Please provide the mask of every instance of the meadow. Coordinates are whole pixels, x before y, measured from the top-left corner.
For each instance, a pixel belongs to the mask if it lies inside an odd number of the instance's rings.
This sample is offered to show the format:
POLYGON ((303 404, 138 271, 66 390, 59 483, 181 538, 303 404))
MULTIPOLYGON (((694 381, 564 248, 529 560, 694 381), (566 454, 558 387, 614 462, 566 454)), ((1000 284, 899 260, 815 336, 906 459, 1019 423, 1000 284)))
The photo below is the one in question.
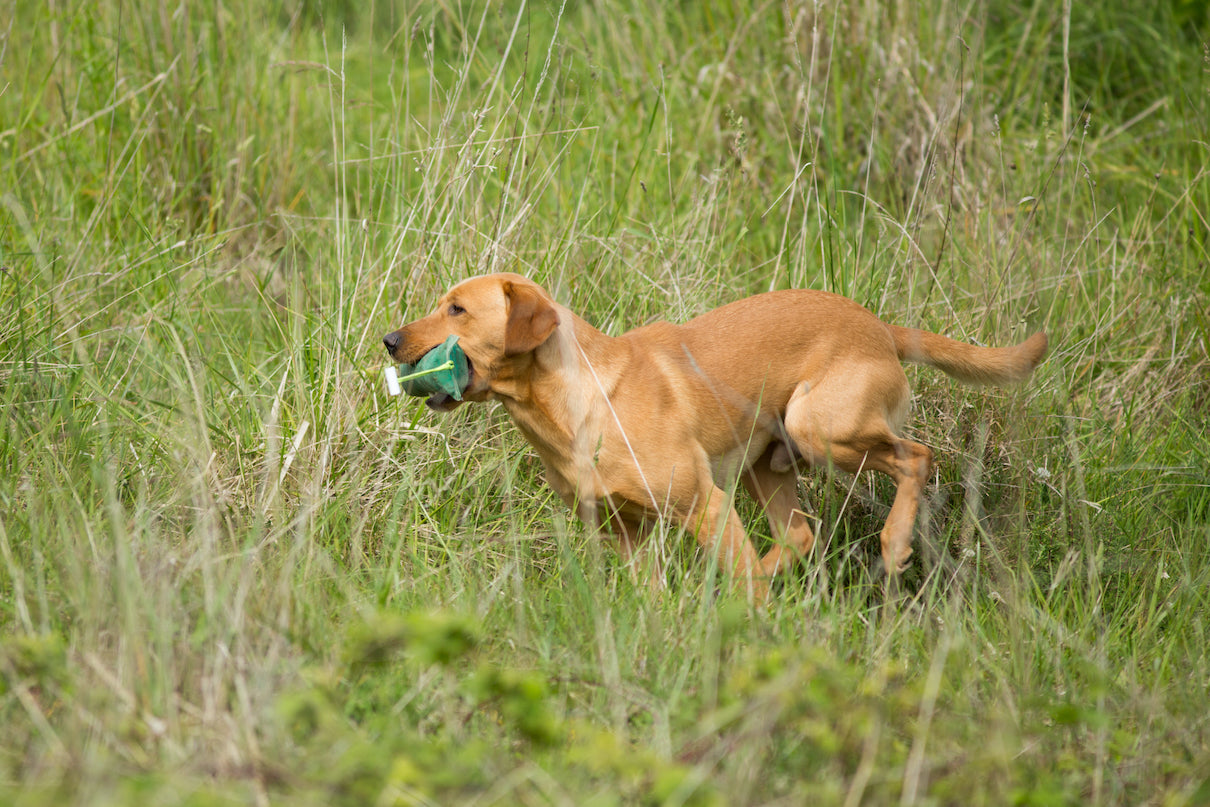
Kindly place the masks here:
MULTIPOLYGON (((447 2, 278 0, 217 4, 0 0, 0 804, 71 805, 1199 805, 1210 801, 1210 10, 1191 0, 1094 4, 1009 0, 897 2, 447 2), (444 288, 472 273, 526 273, 608 334, 660 319, 679 321, 749 293, 794 286, 839 291, 892 321, 986 344, 1006 344, 1045 328, 1052 352, 1028 384, 1006 389, 964 387, 929 369, 909 368, 915 394, 910 433, 938 457, 901 599, 887 598, 878 571, 878 534, 893 492, 886 481, 819 471, 800 484, 820 545, 762 609, 720 593, 718 570, 678 531, 658 535, 672 557, 663 594, 637 583, 543 483, 541 466, 499 406, 466 406, 447 416, 383 392, 381 335, 428 311, 444 288)), ((740 510, 758 542, 770 541, 761 513, 746 502, 740 510)))

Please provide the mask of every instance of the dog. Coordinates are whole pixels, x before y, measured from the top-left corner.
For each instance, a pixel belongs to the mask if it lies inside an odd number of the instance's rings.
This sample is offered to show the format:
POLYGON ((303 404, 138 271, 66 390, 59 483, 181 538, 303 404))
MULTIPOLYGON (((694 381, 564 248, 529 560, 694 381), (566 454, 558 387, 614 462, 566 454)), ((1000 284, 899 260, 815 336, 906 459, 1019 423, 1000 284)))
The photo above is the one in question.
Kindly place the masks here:
POLYGON ((383 342, 392 360, 411 364, 455 334, 471 368, 461 402, 440 391, 426 400, 431 409, 448 412, 465 401, 499 400, 544 464, 548 483, 585 522, 613 534, 623 560, 633 565, 652 525, 669 521, 692 533, 757 603, 767 600, 770 580, 810 553, 815 539, 797 499, 797 466, 833 466, 852 474, 878 470, 896 482, 896 495, 880 536, 882 561, 891 580, 906 568, 920 499, 933 467, 930 448, 901 436, 911 397, 902 361, 928 364, 967 384, 1004 384, 1026 380, 1048 352, 1047 335, 1039 331, 1012 348, 972 346, 934 333, 885 323, 854 301, 832 293, 798 289, 774 291, 731 302, 679 325, 659 321, 611 338, 556 301, 540 285, 515 273, 471 277, 446 292, 432 313, 384 336, 383 342), (726 490, 737 478, 765 510, 775 544, 762 558, 753 546, 726 490))

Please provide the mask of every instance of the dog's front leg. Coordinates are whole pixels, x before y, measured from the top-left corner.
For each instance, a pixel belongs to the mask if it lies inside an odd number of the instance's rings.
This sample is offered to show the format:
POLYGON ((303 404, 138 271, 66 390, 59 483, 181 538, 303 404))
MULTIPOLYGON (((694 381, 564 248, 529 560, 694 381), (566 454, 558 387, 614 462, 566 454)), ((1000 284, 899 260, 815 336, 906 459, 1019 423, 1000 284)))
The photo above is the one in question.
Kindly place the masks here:
POLYGON ((649 540, 650 527, 646 522, 625 516, 613 509, 612 503, 604 512, 599 502, 579 500, 576 504, 577 514, 596 536, 611 538, 624 567, 636 585, 646 584, 654 594, 666 590, 666 581, 662 554, 649 540))
POLYGON ((684 526, 692 531, 699 545, 717 555, 721 568, 730 572, 736 584, 744 587, 750 600, 759 605, 768 601, 769 583, 761 568, 760 559, 726 493, 711 483, 699 495, 692 509, 681 519, 684 526))
POLYGON ((661 547, 655 545, 650 536, 651 530, 647 523, 615 516, 613 520, 613 533, 617 550, 635 585, 645 585, 654 593, 660 593, 666 590, 667 586, 661 547))

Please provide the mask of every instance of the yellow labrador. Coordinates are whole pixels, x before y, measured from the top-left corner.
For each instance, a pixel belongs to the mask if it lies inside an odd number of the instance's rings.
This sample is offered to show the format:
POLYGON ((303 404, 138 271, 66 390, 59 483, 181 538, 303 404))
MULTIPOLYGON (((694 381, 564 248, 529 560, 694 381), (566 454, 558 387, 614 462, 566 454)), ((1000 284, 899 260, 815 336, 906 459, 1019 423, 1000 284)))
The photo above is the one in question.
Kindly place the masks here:
MULTIPOLYGON (((775 291, 732 302, 680 325, 658 322, 610 338, 557 302, 542 288, 519 274, 495 274, 470 278, 448 291, 429 315, 388 334, 383 341, 394 361, 413 363, 454 334, 468 359, 471 374, 461 398, 467 401, 499 400, 544 462, 549 483, 589 524, 609 526, 625 559, 633 558, 654 519, 670 519, 694 534, 759 602, 767 597, 770 578, 810 551, 815 539, 797 502, 796 463, 831 464, 850 473, 877 470, 893 478, 898 491, 881 535, 881 552, 888 574, 900 573, 908 559, 920 497, 931 470, 931 450, 898 434, 908 412, 910 389, 900 361, 927 363, 964 382, 1000 384, 1025 380, 1047 353, 1047 336, 1040 331, 1013 348, 981 348, 928 332, 886 324, 855 302, 834 294, 810 290, 775 291), (765 509, 777 545, 760 558, 719 482, 736 476, 765 509)), ((435 410, 449 410, 461 403, 441 392, 427 400, 435 410)))

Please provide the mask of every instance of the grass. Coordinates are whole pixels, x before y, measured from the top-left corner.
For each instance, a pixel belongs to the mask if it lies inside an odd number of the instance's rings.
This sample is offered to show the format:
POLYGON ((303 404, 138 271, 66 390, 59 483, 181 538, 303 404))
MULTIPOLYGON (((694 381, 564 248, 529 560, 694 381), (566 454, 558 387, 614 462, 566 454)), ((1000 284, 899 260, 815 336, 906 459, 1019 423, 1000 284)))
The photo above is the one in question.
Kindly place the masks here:
MULTIPOLYGON (((0 798, 10 804, 1201 804, 1210 800, 1210 561, 1210 358, 1207 18, 1198 3, 1130 3, 1110 9, 992 0, 970 4, 445 4, 256 2, 213 5, 8 3, 0 45, 0 798), (535 459, 499 408, 469 407, 442 418, 382 391, 380 334, 425 311, 444 287, 468 274, 505 269, 528 273, 607 332, 691 315, 751 292, 793 285, 841 291, 893 321, 1000 344, 1045 327, 1053 353, 1028 385, 1012 390, 963 388, 932 372, 911 370, 917 396, 912 432, 939 456, 904 606, 886 606, 871 570, 890 491, 882 482, 820 474, 802 482, 823 546, 761 612, 713 595, 715 570, 674 532, 669 592, 656 597, 616 570, 616 557, 548 492, 535 459)), ((758 512, 744 505, 755 536, 768 540, 758 512)))

